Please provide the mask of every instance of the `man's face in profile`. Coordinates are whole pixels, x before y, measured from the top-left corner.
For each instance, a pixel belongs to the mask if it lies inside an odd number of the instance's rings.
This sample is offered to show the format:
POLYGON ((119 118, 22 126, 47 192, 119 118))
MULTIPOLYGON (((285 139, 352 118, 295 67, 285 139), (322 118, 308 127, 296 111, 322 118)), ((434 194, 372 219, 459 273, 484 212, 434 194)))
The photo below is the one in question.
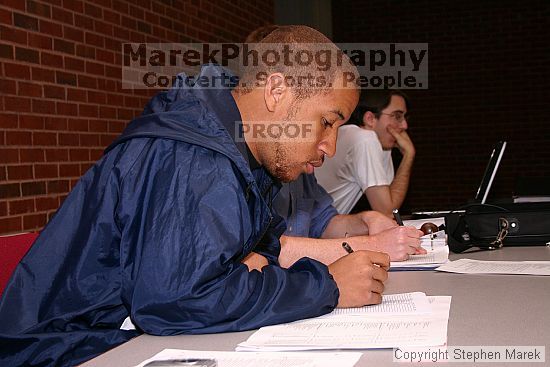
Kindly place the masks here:
POLYGON ((349 88, 331 89, 328 93, 321 93, 299 101, 293 96, 291 101, 287 104, 286 113, 279 121, 274 121, 283 127, 283 134, 269 147, 264 147, 269 150, 264 164, 270 173, 282 181, 287 182, 297 179, 300 174, 305 173, 310 174, 314 172, 315 167, 320 167, 324 160, 325 155, 331 157, 335 154, 338 128, 348 120, 358 101, 358 90, 349 88))

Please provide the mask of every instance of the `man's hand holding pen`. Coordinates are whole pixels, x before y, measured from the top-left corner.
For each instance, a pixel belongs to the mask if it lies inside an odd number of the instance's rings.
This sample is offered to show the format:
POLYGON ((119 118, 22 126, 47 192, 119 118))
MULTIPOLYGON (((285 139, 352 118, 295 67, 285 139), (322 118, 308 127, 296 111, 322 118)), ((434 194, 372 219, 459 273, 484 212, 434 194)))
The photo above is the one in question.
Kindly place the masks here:
POLYGON ((377 304, 381 302, 384 288, 384 282, 388 277, 387 272, 389 268, 389 256, 385 253, 369 251, 353 251, 348 242, 343 242, 342 247, 349 254, 329 265, 329 271, 339 288, 340 295, 337 307, 358 307, 371 304, 377 304))
POLYGON ((338 286, 340 293, 337 307, 358 307, 370 304, 377 304, 381 302, 384 288, 384 283, 388 276, 390 261, 400 261, 405 260, 412 254, 423 254, 427 252, 420 245, 420 237, 424 234, 419 230, 410 226, 404 226, 397 210, 394 210, 394 216, 398 225, 370 236, 356 236, 348 238, 346 233, 345 239, 341 244, 342 248, 348 255, 343 257, 329 265, 329 271, 338 286), (369 240, 372 241, 373 246, 381 252, 361 250, 369 240))

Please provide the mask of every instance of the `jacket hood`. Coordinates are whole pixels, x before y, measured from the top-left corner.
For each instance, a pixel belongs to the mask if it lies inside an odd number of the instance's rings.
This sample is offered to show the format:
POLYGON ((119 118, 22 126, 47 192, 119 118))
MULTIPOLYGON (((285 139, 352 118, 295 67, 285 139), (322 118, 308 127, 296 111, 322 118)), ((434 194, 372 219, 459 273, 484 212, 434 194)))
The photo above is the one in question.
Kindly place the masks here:
POLYGON ((248 181, 253 180, 250 171, 247 159, 243 154, 245 147, 244 141, 236 144, 222 122, 205 102, 209 98, 216 98, 216 93, 220 93, 235 86, 237 78, 228 70, 216 65, 209 64, 202 67, 198 76, 190 77, 183 73, 178 74, 171 89, 159 93, 152 98, 145 107, 142 115, 132 120, 121 134, 105 151, 106 154, 116 146, 134 138, 159 138, 176 140, 199 146, 216 151, 228 157, 245 175, 248 181))

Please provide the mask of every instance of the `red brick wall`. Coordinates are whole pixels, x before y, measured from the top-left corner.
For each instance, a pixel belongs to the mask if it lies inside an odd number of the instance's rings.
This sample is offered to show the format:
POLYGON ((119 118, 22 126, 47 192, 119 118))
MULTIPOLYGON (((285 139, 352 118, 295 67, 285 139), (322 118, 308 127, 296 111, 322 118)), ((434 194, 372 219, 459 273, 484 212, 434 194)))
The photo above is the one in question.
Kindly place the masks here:
POLYGON ((128 42, 239 42, 253 29, 263 24, 273 22, 273 1, 187 1, 57 0, 44 1, 32 0, 2 0, 0 7, 0 234, 40 229, 55 211, 78 179, 102 154, 103 149, 122 131, 128 121, 140 113, 152 91, 121 89, 121 43, 128 42))
POLYGON ((433 1, 341 0, 333 3, 333 31, 335 40, 341 42, 429 42, 429 90, 410 92, 414 106, 410 123, 410 133, 417 148, 417 160, 405 209, 422 208, 442 208, 460 204, 473 197, 482 175, 493 144, 500 139, 507 139, 509 143, 501 168, 495 180, 490 199, 512 197, 516 177, 550 176, 550 132, 548 95, 550 54, 548 50, 548 26, 550 2, 546 1, 433 1))

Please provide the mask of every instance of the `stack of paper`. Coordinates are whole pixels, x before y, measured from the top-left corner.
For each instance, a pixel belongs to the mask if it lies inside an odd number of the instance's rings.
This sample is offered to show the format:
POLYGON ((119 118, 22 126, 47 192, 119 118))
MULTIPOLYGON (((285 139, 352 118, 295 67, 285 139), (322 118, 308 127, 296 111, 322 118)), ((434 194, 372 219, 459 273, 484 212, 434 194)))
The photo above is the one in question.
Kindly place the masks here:
POLYGON ((463 259, 465 258, 450 262, 436 269, 439 271, 469 274, 500 274, 523 275, 550 275, 550 261, 484 261, 468 259, 463 259))
POLYGON ((513 202, 516 203, 523 203, 544 202, 550 202, 550 196, 542 195, 538 196, 514 196, 513 198, 513 202))
POLYGON ((368 306, 347 312, 343 309, 321 317, 261 328, 246 341, 238 345, 236 351, 284 351, 307 350, 336 349, 354 349, 437 346, 445 344, 447 339, 447 327, 451 298, 446 296, 438 297, 427 297, 421 293, 415 294, 389 295, 384 297, 382 304, 377 306, 368 306), (422 300, 428 301, 428 310, 422 300))
POLYGON ((384 294, 382 302, 379 304, 353 308, 336 308, 330 313, 314 319, 329 317, 335 319, 355 315, 365 317, 372 317, 376 318, 384 316, 394 316, 413 315, 417 316, 427 314, 432 314, 433 310, 433 297, 428 296, 422 292, 412 292, 408 293, 384 294))
POLYGON ((335 366, 350 367, 354 366, 363 353, 354 352, 340 353, 314 353, 310 352, 292 353, 246 353, 211 351, 200 351, 169 349, 165 349, 152 357, 136 366, 141 367, 145 366, 150 362, 158 362, 154 365, 161 365, 160 361, 165 361, 165 366, 177 366, 184 365, 183 361, 187 361, 190 366, 193 359, 207 359, 216 361, 216 367, 255 367, 259 366, 266 367, 296 366, 305 367, 331 367, 335 366))
POLYGON ((334 319, 340 316, 364 316, 373 315, 377 317, 382 316, 409 315, 430 314, 432 310, 428 297, 422 292, 413 292, 411 293, 406 293, 386 295, 383 296, 383 301, 381 304, 354 308, 337 308, 328 314, 320 316, 317 319, 327 318, 334 319))

